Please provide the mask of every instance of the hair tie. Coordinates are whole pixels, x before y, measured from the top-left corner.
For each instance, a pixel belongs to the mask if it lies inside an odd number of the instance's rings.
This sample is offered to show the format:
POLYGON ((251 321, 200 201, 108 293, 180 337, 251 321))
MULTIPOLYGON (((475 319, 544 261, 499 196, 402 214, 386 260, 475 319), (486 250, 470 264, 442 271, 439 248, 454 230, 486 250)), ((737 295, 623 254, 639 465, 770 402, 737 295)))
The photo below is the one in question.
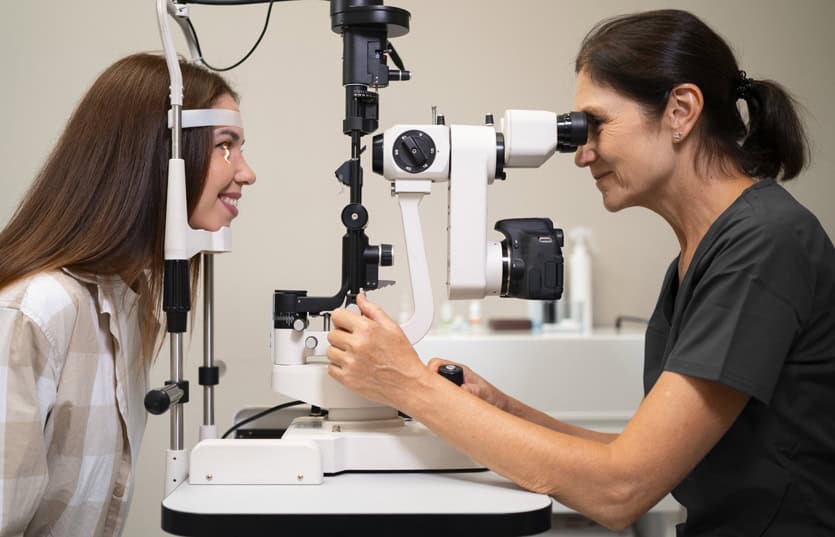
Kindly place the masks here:
POLYGON ((737 76, 735 83, 735 94, 737 99, 742 99, 746 100, 751 94, 753 88, 754 80, 748 77, 747 74, 744 70, 739 70, 737 76))

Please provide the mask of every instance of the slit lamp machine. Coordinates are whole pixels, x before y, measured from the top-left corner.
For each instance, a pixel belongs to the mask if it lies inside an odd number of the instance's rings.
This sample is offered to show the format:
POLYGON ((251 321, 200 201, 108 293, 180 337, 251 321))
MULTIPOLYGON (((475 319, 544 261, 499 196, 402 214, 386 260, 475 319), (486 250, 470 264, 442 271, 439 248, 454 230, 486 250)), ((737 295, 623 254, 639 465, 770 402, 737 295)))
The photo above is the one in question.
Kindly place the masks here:
MULTIPOLYGON (((188 21, 188 4, 235 5, 265 1, 239 0, 179 2, 156 0, 158 23, 171 80, 169 123, 172 135, 166 207, 164 301, 171 360, 170 378, 163 387, 147 393, 146 408, 157 415, 169 411, 171 427, 166 463, 165 497, 187 479, 191 484, 269 484, 318 485, 328 476, 355 471, 443 471, 479 469, 477 464, 440 439, 420 423, 350 392, 327 375, 327 333, 330 328, 330 311, 343 306, 354 307, 357 294, 382 287, 378 271, 394 262, 392 245, 371 243, 366 233, 370 212, 363 204, 362 137, 378 130, 378 89, 411 78, 390 40, 409 33, 410 12, 375 0, 330 0, 331 29, 342 37, 345 109, 342 130, 350 139, 350 158, 336 169, 336 179, 350 188, 350 198, 340 214, 343 227, 340 285, 333 296, 311 296, 304 290, 278 290, 273 296, 272 386, 275 391, 323 410, 314 416, 296 418, 280 439, 219 439, 214 421, 213 390, 220 376, 213 360, 213 255, 231 250, 229 228, 214 232, 192 230, 187 223, 184 164, 181 155, 181 131, 192 127, 241 124, 240 114, 229 110, 183 110, 182 78, 169 24, 171 18, 184 32, 193 62, 203 64, 193 27, 188 21), (183 445, 183 404, 189 400, 189 386, 183 375, 183 339, 190 309, 189 258, 202 253, 204 277, 204 362, 198 373, 204 396, 200 441, 188 452, 183 445), (387 66, 389 57, 398 69, 387 66)), ((446 125, 443 116, 437 115, 429 125, 396 125, 372 138, 372 170, 387 179, 401 209, 414 312, 400 327, 414 345, 432 328, 434 308, 419 211, 420 201, 439 183, 448 189, 448 292, 450 299, 478 299, 488 296, 556 300, 563 291, 563 233, 547 218, 508 219, 494 223, 502 239, 487 238, 487 190, 495 180, 505 180, 507 169, 539 167, 556 152, 572 152, 586 141, 587 123, 584 113, 557 114, 545 111, 507 110, 496 127, 490 115, 484 125, 446 125)))

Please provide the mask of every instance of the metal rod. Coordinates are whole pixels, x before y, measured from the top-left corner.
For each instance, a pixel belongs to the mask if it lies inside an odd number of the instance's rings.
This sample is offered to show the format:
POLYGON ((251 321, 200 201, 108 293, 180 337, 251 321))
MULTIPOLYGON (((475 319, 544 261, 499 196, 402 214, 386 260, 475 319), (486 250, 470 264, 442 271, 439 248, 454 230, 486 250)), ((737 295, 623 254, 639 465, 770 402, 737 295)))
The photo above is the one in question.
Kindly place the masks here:
MULTIPOLYGON (((214 330, 213 326, 214 322, 213 311, 214 300, 213 293, 214 272, 213 267, 213 254, 205 253, 201 255, 203 260, 203 275, 204 319, 203 342, 203 364, 207 369, 214 366, 214 330)), ((214 407, 213 390, 214 386, 206 384, 203 388, 203 424, 209 426, 214 424, 214 407)))
POLYGON ((350 186, 350 198, 352 203, 362 203, 362 171, 360 159, 361 151, 361 133, 357 131, 351 131, 351 165, 353 169, 352 178, 352 182, 350 186))
MULTIPOLYGON (((183 333, 169 333, 170 345, 171 366, 170 375, 172 381, 179 384, 183 379, 183 333)), ((178 403, 172 406, 169 411, 170 415, 170 449, 176 451, 183 449, 183 405, 178 403)))
POLYGON ((182 118, 181 113, 182 107, 179 105, 172 105, 172 112, 173 120, 171 132, 172 134, 172 159, 181 159, 181 139, 182 133, 181 120, 182 118))

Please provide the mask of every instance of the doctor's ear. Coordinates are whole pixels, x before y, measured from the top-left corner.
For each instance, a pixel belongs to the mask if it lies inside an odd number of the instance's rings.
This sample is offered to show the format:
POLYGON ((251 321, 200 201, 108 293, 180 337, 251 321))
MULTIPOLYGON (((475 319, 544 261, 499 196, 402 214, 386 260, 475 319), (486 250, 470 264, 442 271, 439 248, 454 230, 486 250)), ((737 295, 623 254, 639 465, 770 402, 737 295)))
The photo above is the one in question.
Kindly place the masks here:
POLYGON ((704 107, 704 97, 699 87, 691 83, 678 84, 671 90, 664 113, 664 120, 673 132, 673 143, 679 143, 686 139, 694 129, 704 107))

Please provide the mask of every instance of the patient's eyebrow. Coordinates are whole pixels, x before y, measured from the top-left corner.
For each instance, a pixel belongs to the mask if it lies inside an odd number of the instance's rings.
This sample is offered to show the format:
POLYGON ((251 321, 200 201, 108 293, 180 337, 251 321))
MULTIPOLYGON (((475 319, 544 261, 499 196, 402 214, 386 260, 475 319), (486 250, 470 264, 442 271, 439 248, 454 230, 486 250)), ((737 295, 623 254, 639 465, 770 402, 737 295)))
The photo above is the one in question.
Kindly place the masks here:
POLYGON ((234 142, 238 142, 241 138, 238 132, 232 129, 222 128, 215 131, 215 136, 227 135, 231 137, 234 142))

